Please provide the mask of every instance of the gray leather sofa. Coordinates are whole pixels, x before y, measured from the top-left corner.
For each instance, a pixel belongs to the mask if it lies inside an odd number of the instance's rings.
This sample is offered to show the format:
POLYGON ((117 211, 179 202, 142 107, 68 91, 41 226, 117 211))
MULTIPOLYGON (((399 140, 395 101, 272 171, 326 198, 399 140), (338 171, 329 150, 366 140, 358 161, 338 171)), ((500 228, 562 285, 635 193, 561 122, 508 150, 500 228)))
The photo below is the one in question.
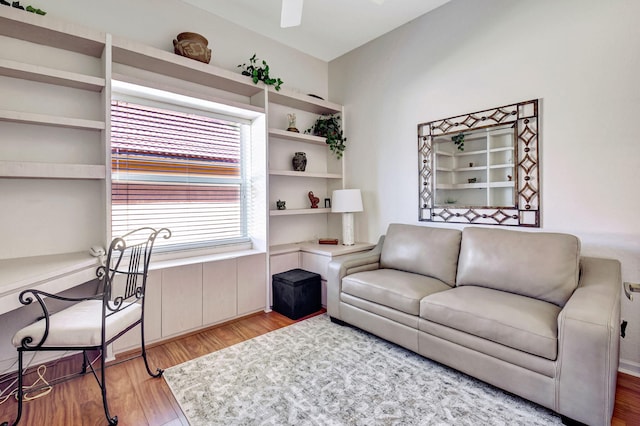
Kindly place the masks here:
POLYGON ((621 271, 619 261, 580 256, 580 243, 577 237, 566 234, 516 231, 471 227, 462 230, 397 224, 392 224, 373 250, 332 261, 328 266, 327 310, 332 319, 350 324, 555 411, 569 419, 592 425, 609 425, 614 407, 619 351, 621 271))

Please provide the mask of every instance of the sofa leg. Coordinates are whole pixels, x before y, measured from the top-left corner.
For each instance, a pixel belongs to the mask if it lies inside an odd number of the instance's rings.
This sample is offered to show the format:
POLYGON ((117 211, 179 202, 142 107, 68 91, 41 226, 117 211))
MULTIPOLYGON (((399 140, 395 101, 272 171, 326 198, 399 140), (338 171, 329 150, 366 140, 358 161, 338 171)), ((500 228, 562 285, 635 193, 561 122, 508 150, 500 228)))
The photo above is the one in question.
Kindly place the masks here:
POLYGON ((566 416, 562 415, 561 416, 561 420, 563 425, 572 426, 586 426, 585 424, 578 421, 572 419, 566 416))
POLYGON ((333 323, 337 324, 338 325, 345 326, 349 325, 347 323, 339 319, 332 317, 330 317, 330 321, 333 323))

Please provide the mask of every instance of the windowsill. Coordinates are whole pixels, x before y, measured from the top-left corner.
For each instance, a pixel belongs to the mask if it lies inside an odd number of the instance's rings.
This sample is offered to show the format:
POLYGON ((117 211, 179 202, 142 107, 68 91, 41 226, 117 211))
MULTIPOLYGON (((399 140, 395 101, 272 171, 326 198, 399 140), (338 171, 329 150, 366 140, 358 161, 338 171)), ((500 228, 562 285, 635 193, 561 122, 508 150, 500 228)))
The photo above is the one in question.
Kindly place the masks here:
POLYGON ((237 250, 197 255, 192 255, 185 257, 180 257, 176 258, 174 253, 166 253, 167 256, 157 255, 154 254, 148 270, 158 270, 175 267, 195 264, 212 262, 249 256, 266 252, 255 249, 241 249, 237 250), (174 255, 174 257, 168 256, 172 254, 174 255))

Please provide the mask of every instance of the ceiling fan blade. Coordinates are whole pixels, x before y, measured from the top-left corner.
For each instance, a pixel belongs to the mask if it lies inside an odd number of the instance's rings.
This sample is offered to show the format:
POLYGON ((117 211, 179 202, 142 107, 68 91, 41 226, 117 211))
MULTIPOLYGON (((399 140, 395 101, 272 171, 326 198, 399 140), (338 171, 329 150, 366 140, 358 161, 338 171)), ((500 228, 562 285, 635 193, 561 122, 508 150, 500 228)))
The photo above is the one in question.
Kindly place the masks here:
POLYGON ((290 27, 297 26, 301 24, 303 4, 303 0, 282 0, 281 19, 281 27, 284 28, 290 27))

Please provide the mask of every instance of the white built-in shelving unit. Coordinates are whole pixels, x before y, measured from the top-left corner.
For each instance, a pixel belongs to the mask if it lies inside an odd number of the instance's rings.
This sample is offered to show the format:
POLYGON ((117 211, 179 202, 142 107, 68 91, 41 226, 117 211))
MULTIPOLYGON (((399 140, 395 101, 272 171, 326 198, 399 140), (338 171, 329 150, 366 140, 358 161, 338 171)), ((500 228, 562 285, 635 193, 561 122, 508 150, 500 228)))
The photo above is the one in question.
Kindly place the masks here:
POLYGON ((458 150, 451 140, 451 135, 434 138, 435 148, 435 167, 436 173, 435 186, 437 191, 436 206, 508 206, 514 204, 515 190, 513 128, 508 126, 501 129, 492 129, 488 131, 475 131, 465 137, 463 151, 458 150))
POLYGON ((41 257, 48 258, 53 255, 76 259, 78 253, 95 244, 103 244, 106 236, 105 215, 106 208, 105 193, 107 163, 105 155, 105 143, 108 133, 105 100, 108 95, 108 37, 105 33, 4 6, 0 11, 0 34, 3 46, 3 56, 0 60, 0 89, 4 93, 0 102, 0 193, 4 207, 0 213, 0 223, 7 225, 3 234, 4 244, 0 251, 0 259, 17 259, 17 265, 21 265, 20 259, 30 259, 30 263, 39 264, 41 257))
POLYGON ((113 79, 220 103, 265 115, 262 131, 262 151, 251 157, 257 165, 259 186, 254 189, 258 202, 251 206, 259 217, 252 226, 262 227, 253 249, 231 254, 179 260, 154 271, 150 280, 154 285, 152 307, 145 312, 154 319, 148 333, 150 341, 166 338, 269 307, 270 276, 268 262, 270 246, 293 243, 330 235, 330 208, 325 208, 324 199, 343 186, 344 162, 334 158, 322 138, 304 134, 319 114, 343 113, 343 106, 283 87, 280 92, 234 72, 179 56, 171 52, 47 16, 40 16, 9 7, 0 7, 0 41, 4 49, 0 61, 0 202, 0 223, 4 224, 0 259, 4 280, 0 280, 0 299, 7 302, 0 314, 15 308, 13 301, 20 289, 55 282, 54 291, 61 291, 86 281, 98 260, 87 255, 89 246, 106 245, 110 238, 110 107, 113 79), (293 172, 290 158, 297 151, 306 151, 309 163, 305 172, 293 172), (287 131, 287 113, 297 113, 299 133, 287 131), (312 190, 320 199, 320 208, 310 209, 307 192, 312 190), (36 279, 22 272, 29 265, 39 265, 36 279), (276 199, 287 199, 287 210, 276 210, 276 199), (189 290, 175 285, 188 281, 189 290))
MULTIPOLYGON (((369 249, 373 245, 363 244, 347 247, 340 245, 319 245, 318 238, 327 237, 338 238, 340 234, 340 215, 331 214, 331 210, 325 200, 330 199, 333 190, 344 188, 344 160, 337 158, 329 149, 325 138, 306 134, 304 130, 311 127, 319 115, 339 114, 344 120, 344 108, 340 105, 310 96, 291 92, 283 88, 280 92, 270 88, 268 92, 269 178, 269 209, 270 275, 296 268, 300 268, 320 274, 322 282, 322 304, 326 305, 326 275, 328 262, 337 257, 369 249), (293 171, 292 158, 296 152, 306 152, 307 165, 305 172, 293 171), (296 126, 299 132, 288 131, 288 116, 291 112, 297 116, 296 126), (320 199, 319 208, 312 208, 308 195, 309 190, 320 199), (286 202, 286 210, 277 210, 276 203, 279 199, 286 202)), ((346 124, 342 121, 343 130, 346 124)))
POLYGON ((339 114, 343 119, 343 106, 311 96, 292 92, 283 87, 279 92, 269 87, 267 97, 269 148, 269 206, 270 214, 269 239, 272 247, 331 236, 337 232, 332 228, 329 204, 325 204, 325 200, 331 198, 332 190, 343 188, 344 162, 336 157, 329 149, 325 138, 304 133, 320 115, 339 114), (306 171, 293 171, 292 158, 296 152, 305 152, 307 159, 306 171), (288 126, 287 114, 295 114, 298 132, 286 130, 288 126), (309 190, 320 199, 319 208, 312 208, 308 195, 309 190), (286 202, 286 210, 277 210, 276 203, 279 199, 286 202))

